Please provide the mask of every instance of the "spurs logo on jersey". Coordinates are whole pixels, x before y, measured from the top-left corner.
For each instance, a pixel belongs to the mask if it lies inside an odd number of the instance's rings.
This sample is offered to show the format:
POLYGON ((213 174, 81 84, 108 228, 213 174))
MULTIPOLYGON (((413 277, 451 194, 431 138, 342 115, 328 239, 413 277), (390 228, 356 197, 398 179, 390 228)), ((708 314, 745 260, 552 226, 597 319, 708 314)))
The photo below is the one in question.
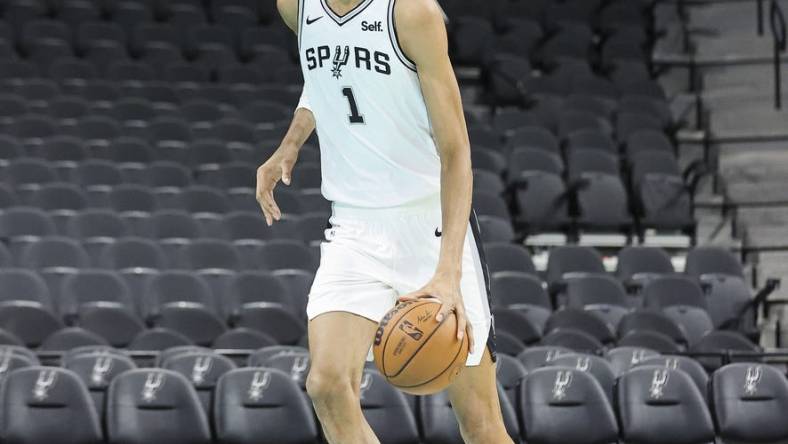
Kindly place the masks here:
POLYGON ((307 60, 307 68, 311 71, 315 69, 330 68, 332 76, 337 79, 341 78, 343 69, 351 60, 351 53, 353 62, 350 66, 368 71, 373 71, 383 75, 391 75, 390 57, 388 54, 376 51, 372 52, 366 48, 360 47, 353 47, 352 51, 349 45, 337 45, 333 53, 328 45, 322 45, 316 48, 310 48, 305 51, 305 55, 307 60), (327 64, 329 59, 332 61, 331 65, 327 64))
POLYGON ((415 65, 401 50, 394 21, 395 0, 360 0, 354 8, 340 16, 328 5, 335 0, 299 0, 299 50, 305 90, 315 117, 321 152, 322 172, 322 192, 327 199, 336 203, 370 208, 397 206, 440 194, 440 162, 415 65))

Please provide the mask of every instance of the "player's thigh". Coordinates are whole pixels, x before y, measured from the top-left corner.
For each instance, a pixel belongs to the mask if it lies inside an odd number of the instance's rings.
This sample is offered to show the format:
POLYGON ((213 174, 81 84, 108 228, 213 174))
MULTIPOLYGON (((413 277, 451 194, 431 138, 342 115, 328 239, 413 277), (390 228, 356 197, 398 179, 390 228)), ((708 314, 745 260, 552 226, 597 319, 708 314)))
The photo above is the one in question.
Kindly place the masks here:
POLYGON ((363 368, 377 328, 377 324, 371 320, 361 316, 347 312, 336 311, 321 314, 310 321, 308 327, 311 368, 308 382, 308 386, 325 388, 328 384, 350 384, 355 391, 360 382, 363 368))
POLYGON ((502 426, 502 418, 497 389, 496 376, 496 367, 490 356, 489 350, 485 346, 485 351, 479 365, 466 367, 448 389, 448 393, 453 409, 464 432, 479 432, 479 429, 502 426))

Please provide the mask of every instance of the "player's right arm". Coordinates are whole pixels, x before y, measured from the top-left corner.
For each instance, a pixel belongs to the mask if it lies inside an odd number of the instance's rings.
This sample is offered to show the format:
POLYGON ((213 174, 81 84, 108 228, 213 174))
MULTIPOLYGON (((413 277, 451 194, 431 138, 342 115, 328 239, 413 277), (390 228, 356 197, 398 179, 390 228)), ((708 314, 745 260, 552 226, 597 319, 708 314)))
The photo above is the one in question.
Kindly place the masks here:
MULTIPOLYGON (((269 226, 276 220, 281 219, 281 211, 275 201, 273 194, 274 189, 280 180, 286 185, 290 185, 292 169, 297 160, 300 149, 315 129, 315 119, 308 106, 304 106, 305 99, 302 95, 302 100, 294 115, 291 124, 280 145, 275 152, 257 171, 256 197, 265 216, 266 221, 269 226)), ((277 0, 277 6, 286 25, 296 32, 298 28, 298 0, 277 0)))

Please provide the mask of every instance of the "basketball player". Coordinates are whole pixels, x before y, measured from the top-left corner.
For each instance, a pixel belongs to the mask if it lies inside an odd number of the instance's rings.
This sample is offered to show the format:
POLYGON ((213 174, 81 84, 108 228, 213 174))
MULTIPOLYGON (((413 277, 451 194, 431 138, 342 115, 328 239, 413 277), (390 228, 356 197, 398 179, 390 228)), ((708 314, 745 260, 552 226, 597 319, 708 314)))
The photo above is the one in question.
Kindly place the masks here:
POLYGON ((282 19, 298 36, 300 60, 305 81, 304 92, 290 127, 277 151, 257 171, 257 197, 269 225, 282 216, 272 194, 280 179, 287 186, 300 148, 316 127, 320 141, 323 195, 332 203, 332 215, 321 250, 321 263, 309 296, 308 308, 311 368, 306 387, 330 444, 370 444, 379 442, 361 412, 359 394, 363 367, 380 319, 399 301, 433 296, 442 302, 437 321, 453 312, 458 318, 458 340, 467 334, 472 347, 464 370, 447 391, 466 444, 512 444, 503 424, 496 388, 494 341, 485 264, 471 207, 472 181, 469 142, 457 83, 448 55, 446 30, 441 9, 433 0, 277 0, 282 19))

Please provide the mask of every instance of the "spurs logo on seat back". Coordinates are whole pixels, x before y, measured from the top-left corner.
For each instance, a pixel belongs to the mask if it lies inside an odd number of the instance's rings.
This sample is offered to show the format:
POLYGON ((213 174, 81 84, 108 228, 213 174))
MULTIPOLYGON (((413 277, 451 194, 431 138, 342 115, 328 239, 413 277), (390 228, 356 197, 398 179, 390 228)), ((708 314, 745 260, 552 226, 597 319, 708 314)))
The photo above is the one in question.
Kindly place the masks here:
POLYGON ((654 399, 660 399, 664 394, 664 390, 667 385, 669 378, 669 374, 668 370, 656 369, 653 374, 651 384, 649 391, 649 396, 654 399))
POLYGON ((49 392, 56 382, 57 374, 54 370, 42 370, 39 374, 34 387, 33 392, 34 398, 40 402, 48 397, 49 392))
POLYGON ((751 395, 755 394, 757 392, 758 386, 762 377, 762 370, 761 366, 749 366, 746 371, 744 389, 746 394, 751 395))
POLYGON ((108 356, 99 356, 95 361, 91 373, 90 380, 92 385, 96 386, 100 386, 106 384, 106 376, 110 371, 112 367, 112 359, 108 356))
POLYGON ((308 369, 309 365, 309 356, 299 356, 295 358, 291 367, 291 378, 295 381, 300 381, 303 377, 304 372, 308 369))
POLYGON ((362 378, 362 379, 360 387, 360 399, 364 399, 365 394, 371 387, 373 382, 373 378, 371 374, 365 372, 362 378))
POLYGON ((157 372, 149 372, 147 376, 143 389, 142 393, 142 397, 145 402, 151 402, 155 400, 158 392, 164 384, 164 374, 157 372))
POLYGON ((566 396, 566 391, 572 383, 573 378, 573 374, 571 370, 564 371, 557 371, 552 392, 552 395, 555 400, 563 400, 566 396))
POLYGON ((576 367, 579 371, 587 372, 591 366, 591 362, 589 357, 586 357, 582 356, 577 358, 576 367))
POLYGON ((254 374, 247 392, 249 399, 256 402, 261 400, 267 387, 269 386, 271 378, 270 372, 266 371, 259 371, 254 373, 254 374))
POLYGON ((207 375, 211 370, 213 361, 213 357, 209 356, 199 356, 195 361, 192 371, 191 377, 192 381, 196 384, 200 384, 204 383, 207 375))

